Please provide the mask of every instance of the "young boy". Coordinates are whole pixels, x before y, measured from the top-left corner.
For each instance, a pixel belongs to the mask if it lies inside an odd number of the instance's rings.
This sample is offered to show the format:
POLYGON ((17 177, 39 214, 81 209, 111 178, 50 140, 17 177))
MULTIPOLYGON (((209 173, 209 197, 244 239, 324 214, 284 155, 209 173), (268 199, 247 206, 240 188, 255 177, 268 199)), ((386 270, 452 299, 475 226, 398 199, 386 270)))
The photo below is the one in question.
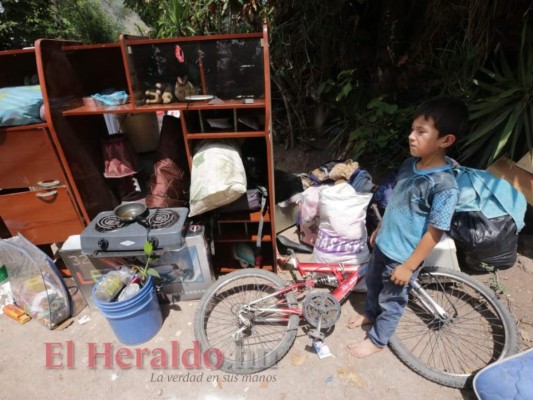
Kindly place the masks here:
POLYGON ((439 241, 443 232, 450 229, 450 223, 458 198, 458 190, 452 171, 451 160, 445 156, 447 149, 466 133, 468 128, 468 112, 464 103, 459 99, 448 97, 437 97, 424 102, 415 112, 412 130, 409 136, 409 146, 412 157, 408 159, 401 165, 391 199, 386 209, 382 222, 371 236, 370 240, 371 246, 375 244, 366 277, 367 293, 364 316, 359 316, 351 320, 347 326, 352 328, 367 324, 372 324, 367 338, 361 342, 349 344, 348 349, 354 357, 364 357, 382 350, 388 343, 395 330, 407 304, 409 287, 416 278, 420 266, 425 258, 439 241))

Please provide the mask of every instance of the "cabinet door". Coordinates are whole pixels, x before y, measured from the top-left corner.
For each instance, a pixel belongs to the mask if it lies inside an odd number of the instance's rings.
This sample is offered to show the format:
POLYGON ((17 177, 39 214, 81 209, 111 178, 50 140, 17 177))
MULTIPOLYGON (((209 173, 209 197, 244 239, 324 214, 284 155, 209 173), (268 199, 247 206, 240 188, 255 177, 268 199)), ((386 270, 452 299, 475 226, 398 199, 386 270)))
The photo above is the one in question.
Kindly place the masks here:
POLYGON ((68 236, 81 233, 83 226, 65 187, 57 187, 46 190, 21 192, 0 196, 0 215, 12 236, 20 232, 29 240, 35 244, 45 244, 65 241, 68 236))
POLYGON ((39 186, 39 182, 58 181, 64 183, 65 179, 58 159, 50 141, 46 128, 30 128, 20 130, 0 131, 0 188, 22 188, 26 187, 39 186))

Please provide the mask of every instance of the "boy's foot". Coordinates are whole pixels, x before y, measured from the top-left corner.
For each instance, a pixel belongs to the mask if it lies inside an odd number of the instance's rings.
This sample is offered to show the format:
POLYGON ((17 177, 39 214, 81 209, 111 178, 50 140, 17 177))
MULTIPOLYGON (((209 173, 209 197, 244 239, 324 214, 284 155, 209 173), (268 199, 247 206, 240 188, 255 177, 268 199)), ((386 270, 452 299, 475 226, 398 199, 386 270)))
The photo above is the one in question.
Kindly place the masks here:
POLYGON ((357 316, 350 318, 347 325, 349 329, 353 329, 365 325, 372 324, 372 321, 369 319, 364 315, 357 315, 357 316))
POLYGON ((354 343, 348 344, 348 349, 351 355, 357 358, 362 358, 378 352, 382 350, 382 348, 376 346, 368 339, 363 340, 365 341, 354 343))

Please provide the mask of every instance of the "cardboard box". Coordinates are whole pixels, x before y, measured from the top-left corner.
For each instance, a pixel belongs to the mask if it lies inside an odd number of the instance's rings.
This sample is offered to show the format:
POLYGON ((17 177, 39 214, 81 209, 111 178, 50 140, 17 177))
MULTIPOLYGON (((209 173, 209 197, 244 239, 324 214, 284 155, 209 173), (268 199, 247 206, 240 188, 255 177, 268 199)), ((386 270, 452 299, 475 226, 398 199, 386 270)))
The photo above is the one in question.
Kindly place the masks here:
POLYGON ((533 173, 527 171, 529 170, 528 161, 531 165, 531 159, 527 160, 528 155, 527 155, 519 161, 520 165, 504 157, 500 158, 493 164, 486 169, 496 176, 504 179, 511 183, 514 187, 524 195, 529 205, 533 207, 533 173))
MULTIPOLYGON (((179 249, 162 254, 158 259, 149 264, 158 271, 162 278, 162 292, 170 301, 191 300, 200 299, 203 294, 211 285, 215 279, 210 256, 204 236, 204 228, 197 225, 191 225, 188 229, 185 239, 185 244, 179 249)), ((145 260, 144 256, 122 257, 91 257, 81 253, 80 239, 79 234, 68 238, 59 251, 59 254, 70 271, 91 311, 97 309, 92 297, 92 288, 101 276, 124 265, 144 264, 145 260)))
POLYGON ((298 207, 296 204, 292 204, 286 207, 282 207, 278 205, 275 205, 274 220, 275 221, 276 233, 279 233, 283 231, 296 224, 297 215, 298 211, 298 207))

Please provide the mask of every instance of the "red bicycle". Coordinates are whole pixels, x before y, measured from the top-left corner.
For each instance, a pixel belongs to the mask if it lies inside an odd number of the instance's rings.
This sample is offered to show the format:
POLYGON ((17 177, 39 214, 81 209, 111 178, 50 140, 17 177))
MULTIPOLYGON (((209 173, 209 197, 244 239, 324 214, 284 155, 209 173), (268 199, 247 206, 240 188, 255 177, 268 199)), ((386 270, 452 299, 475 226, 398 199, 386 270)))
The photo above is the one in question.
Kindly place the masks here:
MULTIPOLYGON (((197 308, 195 320, 195 335, 203 349, 218 349, 223 355, 222 370, 230 373, 245 374, 255 373, 273 366, 284 357, 294 343, 299 326, 303 324, 309 337, 323 339, 325 331, 336 323, 341 313, 341 304, 350 292, 364 277, 365 265, 350 265, 339 263, 302 263, 293 255, 277 260, 280 267, 290 271, 293 279, 288 282, 272 272, 258 269, 248 269, 236 271, 222 277, 204 294, 197 308)), ((518 352, 518 330, 509 309, 499 300, 491 289, 468 275, 445 268, 424 267, 411 291, 409 303, 396 331, 389 344, 393 352, 409 367, 426 378, 446 386, 462 388, 469 384, 475 372, 493 362, 518 352)))

